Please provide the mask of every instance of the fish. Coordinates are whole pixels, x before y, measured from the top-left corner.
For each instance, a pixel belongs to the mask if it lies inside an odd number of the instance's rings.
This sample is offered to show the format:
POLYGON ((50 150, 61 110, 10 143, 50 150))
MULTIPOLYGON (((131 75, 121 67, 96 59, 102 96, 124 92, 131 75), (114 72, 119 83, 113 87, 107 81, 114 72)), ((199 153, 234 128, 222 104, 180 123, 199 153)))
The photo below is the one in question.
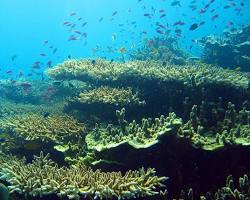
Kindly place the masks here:
POLYGON ((7 70, 5 73, 10 75, 11 74, 14 72, 11 70, 7 70))
POLYGON ((41 149, 42 145, 37 142, 31 141, 29 142, 24 145, 24 147, 25 149, 33 151, 41 149))
POLYGON ((84 22, 82 25, 82 27, 86 26, 88 22, 84 22))
POLYGON ((121 49, 120 47, 118 51, 122 54, 126 53, 126 51, 127 51, 125 47, 121 47, 121 49))
POLYGON ((45 40, 43 44, 45 45, 48 44, 49 41, 47 40, 45 40))
POLYGON ((116 34, 112 34, 111 39, 112 37, 112 41, 115 41, 116 39, 116 34))
POLYGON ((52 63, 52 61, 51 60, 47 62, 47 67, 51 67, 52 63))
POLYGON ((164 18, 166 15, 167 14, 163 14, 159 16, 161 17, 159 18, 164 18))
POLYGON ((38 65, 34 65, 33 64, 32 69, 40 69, 41 68, 39 64, 38 65))
POLYGON ((44 53, 40 53, 40 56, 45 57, 47 55, 44 53))
POLYGON ((63 25, 67 25, 71 23, 69 21, 65 21, 64 20, 63 25))
POLYGON ((173 6, 181 6, 180 1, 178 0, 174 0, 176 1, 172 1, 170 5, 173 6))
POLYGON ((156 32, 159 34, 164 34, 164 32, 162 30, 156 29, 156 32))
POLYGON ((220 16, 217 14, 211 17, 211 18, 213 21, 220 16))
POLYGON ((201 21, 203 22, 200 22, 199 26, 201 26, 205 24, 205 21, 201 21))
POLYGON ((149 46, 153 44, 155 42, 153 41, 155 40, 151 39, 147 41, 147 45, 149 46))
POLYGON ((74 12, 72 12, 68 15, 71 16, 75 16, 77 14, 74 12))
POLYGON ((227 5, 222 8, 226 9, 231 8, 231 6, 229 5, 227 5))
POLYGON ((72 35, 70 37, 69 35, 68 41, 71 41, 78 40, 78 38, 76 36, 72 35))
POLYGON ((96 64, 96 60, 92 59, 94 60, 91 60, 91 64, 94 65, 96 64))
POLYGON ((71 32, 73 32, 80 35, 82 34, 82 32, 78 30, 74 30, 71 32))
POLYGON ((207 11, 204 9, 200 9, 199 12, 201 14, 203 14, 207 11))
POLYGON ((175 33, 180 34, 182 33, 182 30, 180 29, 175 29, 175 33))
POLYGON ((48 118, 50 114, 49 112, 44 112, 43 115, 44 118, 48 118))
POLYGON ((149 13, 144 13, 144 16, 147 17, 151 18, 151 14, 149 13))
POLYGON ((56 48, 55 47, 52 53, 55 54, 56 53, 58 49, 56 48))
POLYGON ((12 62, 16 60, 15 59, 17 58, 17 55, 15 53, 11 58, 12 62))
POLYGON ((98 22, 99 21, 100 22, 102 22, 104 18, 103 17, 99 18, 98 22))
POLYGON ((20 86, 24 89, 28 89, 32 87, 32 84, 28 82, 23 82, 18 85, 20 86))
POLYGON ((196 23, 195 23, 191 25, 189 29, 190 30, 192 31, 198 28, 200 26, 196 23))
POLYGON ((82 36, 86 38, 88 36, 86 32, 84 32, 83 31, 82 36))
POLYGON ((118 12, 116 11, 114 11, 111 16, 113 17, 113 16, 117 15, 118 12))
POLYGON ((182 25, 180 26, 185 25, 185 22, 178 20, 180 21, 176 21, 173 25, 173 26, 182 25))

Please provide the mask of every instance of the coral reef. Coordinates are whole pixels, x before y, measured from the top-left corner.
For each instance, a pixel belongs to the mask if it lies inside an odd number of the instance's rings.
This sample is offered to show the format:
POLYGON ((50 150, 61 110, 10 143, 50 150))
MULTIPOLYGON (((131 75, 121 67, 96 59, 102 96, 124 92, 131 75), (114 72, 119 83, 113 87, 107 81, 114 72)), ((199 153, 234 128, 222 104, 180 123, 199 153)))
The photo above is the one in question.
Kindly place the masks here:
POLYGON ((192 65, 185 65, 181 67, 173 65, 166 64, 166 66, 162 66, 162 63, 150 61, 134 61, 123 63, 116 63, 98 59, 94 64, 89 60, 69 60, 52 68, 47 70, 47 74, 53 79, 58 80, 70 80, 75 79, 90 82, 96 84, 115 84, 132 87, 136 85, 139 86, 151 82, 161 83, 163 85, 170 82, 180 83, 191 86, 196 86, 210 84, 218 84, 222 87, 228 85, 234 87, 238 87, 247 89, 249 86, 249 75, 230 70, 227 70, 203 64, 199 64, 198 66, 192 65))
MULTIPOLYGON (((232 174, 231 176, 230 174, 227 178, 225 187, 220 188, 214 195, 214 198, 212 199, 222 199, 224 200, 229 199, 233 199, 237 200, 237 199, 241 200, 245 200, 250 198, 250 183, 247 175, 246 174, 242 177, 240 177, 237 184, 234 182, 232 174), (238 185, 238 188, 237 186, 238 185)), ((210 195, 208 192, 207 197, 211 197, 211 193, 210 195)))
POLYGON ((178 128, 182 123, 180 119, 176 117, 175 113, 171 113, 167 116, 163 116, 162 114, 160 118, 155 118, 154 120, 150 119, 142 119, 141 125, 137 124, 136 121, 129 123, 124 119, 125 115, 125 109, 120 110, 122 111, 117 111, 116 114, 118 118, 119 125, 118 127, 114 127, 110 124, 104 129, 99 128, 97 124, 95 129, 90 133, 86 136, 86 142, 89 149, 94 149, 98 151, 101 151, 105 149, 110 149, 126 143, 132 147, 136 149, 147 148, 159 142, 160 138, 164 135, 171 134, 177 132, 178 128))
POLYGON ((80 93, 78 97, 72 100, 82 104, 92 104, 96 103, 105 104, 120 105, 118 106, 135 105, 141 105, 145 103, 139 99, 138 93, 133 93, 132 89, 130 88, 120 88, 122 89, 116 88, 112 88, 105 86, 103 86, 92 90, 80 93))
POLYGON ((250 22, 248 24, 238 29, 233 29, 225 31, 223 35, 219 37, 213 36, 208 36, 201 39, 199 41, 204 48, 204 50, 202 58, 204 62, 211 64, 215 64, 222 67, 231 68, 231 69, 240 67, 244 71, 250 71, 250 33, 250 22))
POLYGON ((66 140, 70 137, 79 137, 83 133, 84 129, 84 125, 72 117, 68 116, 51 116, 45 117, 41 115, 34 114, 25 115, 17 116, 1 120, 0 127, 1 131, 6 132, 13 132, 17 135, 27 140, 36 140, 38 139, 44 141, 55 141, 59 143, 66 140))
MULTIPOLYGON (((250 145, 250 111, 246 110, 246 107, 243 107, 238 113, 235 108, 235 105, 230 102, 229 101, 227 110, 219 114, 219 109, 214 109, 210 112, 213 112, 213 118, 218 120, 216 127, 204 127, 201 120, 206 121, 206 119, 198 114, 198 106, 194 105, 190 113, 190 117, 189 121, 180 128, 178 132, 178 136, 184 138, 188 138, 192 142, 193 146, 197 148, 201 148, 205 150, 214 150, 218 149, 232 145, 250 145), (221 122, 219 116, 221 114, 225 116, 221 122)), ((204 114, 202 112, 203 106, 200 109, 200 115, 204 114)))
POLYGON ((115 118, 114 114, 117 109, 121 109, 123 107, 127 108, 128 113, 133 112, 137 109, 143 109, 143 106, 145 106, 145 101, 140 99, 138 92, 134 92, 131 88, 113 88, 106 86, 102 86, 97 88, 80 93, 78 97, 69 98, 68 102, 65 105, 64 110, 69 114, 74 116, 83 121, 87 121, 93 124, 93 125, 97 122, 101 122, 111 120, 115 118))
MULTIPOLYGON (((247 174, 246 174, 241 177, 239 177, 238 182, 238 183, 235 182, 233 176, 231 175, 227 176, 225 186, 224 186, 220 188, 215 192, 208 192, 204 195, 199 196, 199 200, 229 200, 227 199, 234 200, 248 200, 250 197, 250 184, 249 179, 247 174)), ((191 188, 186 192, 182 190, 179 198, 182 199, 192 200, 196 199, 195 191, 191 188)), ((164 199, 169 199, 165 193, 164 199)), ((197 196, 200 195, 199 193, 197 196)))
POLYGON ((40 152, 40 156, 36 156, 31 164, 26 164, 24 160, 12 159, 6 156, 0 156, 0 178, 10 183, 9 189, 11 193, 15 192, 35 197, 43 197, 52 194, 57 194, 60 198, 67 197, 70 199, 80 199, 81 196, 92 199, 115 198, 121 199, 130 198, 134 198, 142 196, 150 196, 158 194, 156 187, 163 187, 163 182, 168 178, 164 177, 159 177, 155 175, 155 170, 150 168, 146 169, 141 168, 139 171, 128 171, 123 176, 121 172, 101 172, 100 170, 94 171, 83 165, 77 168, 72 168, 60 167, 55 163, 49 159, 49 155, 44 155, 40 152))
POLYGON ((129 52, 130 58, 134 60, 155 60, 163 62, 168 62, 172 64, 181 65, 186 64, 186 59, 189 57, 188 53, 179 47, 178 42, 176 38, 169 35, 164 35, 166 36, 151 38, 153 39, 146 39, 144 43, 145 43, 141 48, 133 50, 132 52, 129 52))
POLYGON ((0 99, 0 119, 1 117, 6 118, 11 117, 17 115, 21 115, 31 113, 35 113, 43 115, 43 114, 47 113, 53 115, 59 115, 63 114, 64 103, 62 102, 50 103, 38 105, 36 105, 28 103, 18 103, 1 98, 0 99))

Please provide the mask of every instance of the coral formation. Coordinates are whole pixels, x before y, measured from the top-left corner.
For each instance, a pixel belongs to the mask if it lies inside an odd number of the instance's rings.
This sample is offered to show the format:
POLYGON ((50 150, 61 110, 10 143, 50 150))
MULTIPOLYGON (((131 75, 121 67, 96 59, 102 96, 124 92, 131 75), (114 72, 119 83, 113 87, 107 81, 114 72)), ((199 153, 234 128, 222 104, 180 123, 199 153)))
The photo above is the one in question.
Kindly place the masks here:
POLYGON ((94 64, 89 60, 69 60, 52 68, 47 70, 47 74, 53 79, 58 80, 70 80, 74 79, 91 82, 91 83, 108 84, 116 84, 126 86, 132 86, 136 85, 139 86, 151 82, 161 83, 163 85, 170 82, 180 83, 191 86, 196 86, 210 84, 218 84, 221 86, 230 86, 238 88, 238 87, 247 89, 249 86, 249 76, 232 70, 227 70, 203 64, 196 65, 185 65, 181 67, 173 65, 166 64, 166 66, 162 66, 162 63, 150 61, 134 61, 123 63, 116 63, 98 59, 94 64))
POLYGON ((18 103, 1 98, 0 101, 0 119, 1 117, 6 118, 11 117, 16 115, 20 115, 24 114, 33 113, 41 114, 42 115, 46 113, 53 115, 59 115, 63 114, 63 108, 64 104, 61 102, 55 103, 55 102, 50 104, 50 103, 38 105, 36 105, 28 103, 18 103))
POLYGON ((139 99, 138 93, 133 93, 133 92, 131 88, 124 88, 118 89, 120 88, 111 88, 106 86, 102 86, 89 91, 88 91, 80 93, 78 97, 72 100, 82 104, 92 104, 96 103, 105 104, 109 104, 122 106, 131 105, 141 105, 145 103, 139 99))
MULTIPOLYGON (((221 122, 218 117, 219 113, 216 113, 220 110, 212 109, 213 117, 218 120, 216 126, 211 129, 211 127, 204 127, 201 121, 205 119, 198 114, 198 106, 194 105, 190 114, 190 118, 188 122, 181 127, 178 132, 178 136, 190 139, 194 147, 201 148, 205 150, 214 150, 218 149, 232 145, 250 145, 250 112, 244 106, 238 113, 235 108, 235 105, 230 102, 229 101, 227 111, 221 113, 225 116, 221 122)), ((202 114, 202 111, 199 113, 202 114)))
POLYGON ((212 36, 208 36, 201 39, 198 41, 204 46, 204 50, 202 58, 204 62, 212 64, 216 64, 222 67, 236 68, 239 67, 244 71, 250 71, 249 67, 250 63, 250 23, 238 29, 234 29, 223 32, 225 33, 220 37, 212 36))
POLYGON ((114 128, 110 123, 105 129, 100 128, 96 125, 95 129, 90 133, 86 136, 86 142, 89 149, 94 149, 98 151, 103 151, 101 150, 113 148, 125 143, 129 144, 131 146, 136 149, 147 148, 159 142, 160 138, 164 135, 176 133, 179 127, 182 123, 180 119, 176 117, 175 113, 171 113, 167 116, 160 115, 160 118, 155 118, 154 120, 150 119, 142 119, 141 124, 137 124, 135 120, 133 122, 129 123, 124 119, 125 115, 125 109, 120 110, 122 111, 117 111, 116 114, 118 118, 119 126, 114 128))
POLYGON ((15 192, 35 197, 43 197, 50 194, 57 194, 60 198, 67 197, 70 199, 80 199, 81 196, 92 199, 115 198, 121 199, 130 198, 134 198, 142 196, 150 196, 158 194, 156 187, 163 187, 163 182, 168 178, 164 177, 159 177, 155 175, 155 170, 151 168, 147 169, 142 168, 137 171, 128 171, 123 176, 121 172, 101 172, 100 170, 94 171, 83 165, 77 168, 72 168, 60 167, 55 163, 49 159, 49 155, 44 155, 40 152, 40 156, 36 156, 31 164, 26 164, 24 160, 19 160, 15 158, 9 161, 10 157, 0 155, 0 178, 10 183, 9 189, 11 193, 15 192))
POLYGON ((129 53, 130 57, 134 60, 157 60, 163 62, 168 62, 172 64, 174 64, 181 65, 186 64, 186 60, 189 56, 187 52, 183 52, 185 51, 179 47, 178 42, 176 38, 169 35, 164 35, 166 36, 159 37, 155 37, 151 39, 146 39, 144 43, 145 43, 141 48, 133 50, 133 51, 129 53))
POLYGON ((14 132, 18 136, 27 140, 35 140, 50 141, 54 141, 59 143, 66 140, 71 137, 79 137, 83 133, 84 129, 84 125, 72 117, 66 115, 64 116, 51 116, 45 117, 41 115, 35 114, 28 114, 26 115, 17 116, 1 120, 0 123, 0 127, 1 131, 6 132, 14 132))

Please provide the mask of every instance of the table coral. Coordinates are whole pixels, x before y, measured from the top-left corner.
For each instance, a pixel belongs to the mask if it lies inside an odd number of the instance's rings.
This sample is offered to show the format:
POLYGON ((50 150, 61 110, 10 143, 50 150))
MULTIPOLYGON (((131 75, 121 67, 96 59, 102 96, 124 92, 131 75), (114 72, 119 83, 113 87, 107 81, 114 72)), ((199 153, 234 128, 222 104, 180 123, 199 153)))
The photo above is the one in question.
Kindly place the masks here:
POLYGON ((238 87, 247 89, 249 86, 249 75, 231 70, 228 70, 208 65, 203 64, 178 66, 167 64, 163 68, 162 63, 150 61, 132 61, 124 63, 109 62, 109 61, 98 59, 94 64, 89 60, 68 60, 52 68, 47 70, 47 73, 50 78, 57 80, 70 80, 74 79, 91 82, 91 83, 110 84, 116 84, 126 86, 142 85, 149 81, 165 83, 174 82, 180 82, 186 85, 192 86, 196 86, 208 84, 213 84, 226 85, 238 88, 238 87))
POLYGON ((0 155, 0 171, 1 179, 10 183, 9 189, 11 193, 15 192, 35 197, 43 197, 50 194, 56 194, 62 198, 67 196, 70 199, 80 199, 81 196, 91 199, 116 198, 120 199, 141 197, 142 196, 151 196, 157 194, 156 187, 163 187, 163 182, 168 178, 164 177, 159 177, 155 175, 155 170, 151 168, 147 169, 142 168, 137 171, 127 171, 124 175, 120 172, 102 172, 99 170, 94 171, 83 165, 73 168, 60 167, 55 163, 49 159, 49 155, 44 155, 41 152, 40 156, 36 156, 31 164, 27 164, 22 160, 14 159, 10 161, 8 156, 0 155))

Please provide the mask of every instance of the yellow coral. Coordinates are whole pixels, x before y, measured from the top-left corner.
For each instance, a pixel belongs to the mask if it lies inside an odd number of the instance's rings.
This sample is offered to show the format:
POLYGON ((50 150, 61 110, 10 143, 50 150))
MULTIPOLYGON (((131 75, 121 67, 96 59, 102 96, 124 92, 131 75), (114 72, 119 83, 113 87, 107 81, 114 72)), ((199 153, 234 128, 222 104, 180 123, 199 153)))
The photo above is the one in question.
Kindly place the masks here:
POLYGON ((61 116, 57 115, 52 115, 45 118, 44 116, 36 114, 28 114, 26 115, 22 115, 4 119, 0 121, 0 129, 6 131, 13 131, 16 135, 21 137, 27 140, 34 140, 38 139, 44 141, 53 141, 58 143, 67 139, 68 138, 77 138, 83 133, 84 129, 84 124, 77 121, 77 120, 70 116, 65 115, 61 116))
POLYGON ((92 90, 80 93, 78 98, 72 100, 79 102, 83 104, 102 103, 107 104, 111 104, 123 106, 128 105, 140 105, 144 104, 144 101, 140 101, 139 96, 138 98, 138 93, 133 93, 132 89, 130 88, 112 88, 105 86, 103 86, 92 90))
POLYGON ((99 59, 94 65, 90 60, 85 60, 69 60, 50 69, 48 69, 47 74, 52 78, 57 80, 74 79, 88 81, 96 83, 97 80, 102 83, 113 82, 122 83, 128 85, 134 85, 135 83, 142 84, 146 81, 160 81, 164 82, 175 81, 181 82, 184 84, 195 86, 203 84, 209 84, 213 83, 218 84, 228 85, 236 87, 248 88, 249 75, 231 70, 228 70, 204 64, 200 64, 197 66, 189 65, 179 66, 167 64, 164 68, 159 62, 147 61, 131 61, 124 63, 117 63, 99 59))
POLYGON ((164 186, 162 182, 166 180, 166 177, 159 177, 155 175, 155 170, 151 168, 145 170, 143 168, 138 171, 128 171, 123 176, 121 172, 102 172, 99 170, 94 171, 83 165, 74 168, 58 167, 53 161, 48 158, 49 155, 44 156, 41 152, 40 156, 35 158, 31 164, 25 164, 24 160, 19 160, 15 158, 9 161, 10 157, 0 155, 0 171, 1 179, 10 183, 10 192, 16 192, 32 196, 38 196, 42 197, 49 194, 56 194, 60 197, 64 197, 66 196, 71 199, 78 199, 82 196, 94 199, 99 198, 101 199, 106 198, 119 198, 117 199, 134 198, 140 196, 151 196, 159 193, 154 189, 158 186, 164 186))

